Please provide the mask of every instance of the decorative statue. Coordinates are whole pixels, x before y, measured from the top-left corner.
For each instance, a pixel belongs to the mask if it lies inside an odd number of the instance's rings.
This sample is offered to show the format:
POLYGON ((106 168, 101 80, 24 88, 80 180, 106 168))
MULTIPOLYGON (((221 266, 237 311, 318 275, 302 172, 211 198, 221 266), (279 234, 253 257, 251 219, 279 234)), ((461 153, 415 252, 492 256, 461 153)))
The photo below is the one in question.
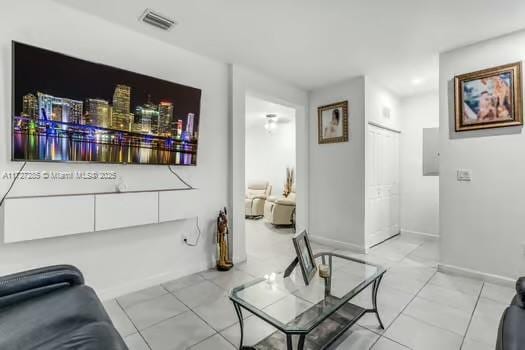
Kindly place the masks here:
POLYGON ((286 197, 292 192, 292 189, 294 181, 295 173, 294 168, 287 167, 286 170, 286 178, 283 190, 283 196, 286 197))
POLYGON ((217 219, 217 269, 220 271, 226 271, 230 270, 233 266, 233 264, 229 258, 228 239, 229 230, 228 226, 228 222, 227 209, 225 208, 221 210, 217 219))

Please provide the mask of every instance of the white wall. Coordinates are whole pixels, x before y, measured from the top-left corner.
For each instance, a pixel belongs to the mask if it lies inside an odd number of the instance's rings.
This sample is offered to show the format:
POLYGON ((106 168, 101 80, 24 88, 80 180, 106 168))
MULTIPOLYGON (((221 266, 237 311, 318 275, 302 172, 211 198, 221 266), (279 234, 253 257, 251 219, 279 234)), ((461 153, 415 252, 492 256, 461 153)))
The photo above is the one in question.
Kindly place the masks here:
POLYGON ((282 195, 286 178, 286 168, 291 168, 295 169, 295 149, 296 145, 295 136, 295 109, 271 103, 255 97, 248 96, 246 103, 246 180, 247 186, 250 182, 267 181, 272 185, 272 196, 278 196, 282 195), (269 113, 277 113, 278 122, 276 127, 270 134, 264 127, 266 119, 265 115, 269 113))
POLYGON ((401 99, 401 124, 402 132, 400 136, 400 172, 401 228, 402 232, 421 233, 435 235, 439 234, 439 176, 423 176, 423 128, 439 128, 439 96, 437 91, 430 93, 401 99))
POLYGON ((440 55, 440 209, 441 260, 443 264, 514 278, 523 274, 523 250, 525 219, 523 212, 525 205, 525 138, 521 127, 512 127, 455 133, 454 128, 454 115, 453 108, 454 94, 452 82, 455 75, 523 60, 525 56, 525 30, 513 34, 450 51, 440 55), (472 181, 463 183, 456 181, 456 169, 472 169, 472 181))
MULTIPOLYGON (((13 244, 0 244, 0 274, 48 264, 65 263, 77 265, 85 274, 87 281, 104 297, 109 297, 204 269, 211 265, 214 246, 212 237, 214 217, 218 209, 228 202, 228 66, 175 47, 100 19, 50 1, 11 0, 3 2, 0 14, 0 79, 2 86, 0 90, 0 122, 3 127, 3 141, 0 145, 0 170, 16 170, 22 164, 10 162, 11 68, 11 40, 24 42, 82 58, 201 88, 203 92, 200 129, 199 159, 197 167, 177 168, 182 176, 199 189, 192 200, 201 203, 200 221, 203 232, 200 244, 195 248, 184 246, 181 233, 194 232, 193 223, 188 221, 147 226, 13 244)), ((124 178, 130 189, 168 188, 181 186, 165 167, 159 166, 29 163, 25 170, 114 170, 124 178)), ((18 181, 10 195, 113 191, 116 183, 103 181, 18 181)), ((0 193, 5 193, 10 181, 0 179, 0 193)), ((60 213, 50 220, 61 220, 60 213)))
POLYGON ((232 157, 230 161, 231 175, 229 186, 232 196, 230 206, 232 210, 232 221, 234 262, 246 260, 245 226, 244 211, 245 177, 245 159, 246 99, 247 95, 255 96, 271 102, 281 104, 296 109, 296 158, 297 226, 298 230, 308 228, 307 216, 308 210, 308 185, 309 181, 308 164, 308 122, 307 118, 308 98, 307 92, 274 78, 257 73, 238 65, 230 65, 231 113, 230 128, 231 126, 230 150, 232 157))
POLYGON ((365 80, 365 115, 367 123, 370 122, 399 131, 401 127, 401 115, 399 109, 399 98, 390 91, 375 82, 372 78, 366 77, 365 80), (384 113, 386 108, 390 113, 384 113))
POLYGON ((365 77, 359 77, 347 81, 315 90, 310 93, 310 160, 309 164, 310 174, 309 196, 310 200, 309 210, 310 232, 313 238, 328 244, 334 244, 361 249, 364 245, 364 158, 365 84, 365 77), (317 107, 346 100, 349 102, 349 141, 344 143, 318 144, 317 115, 317 107))

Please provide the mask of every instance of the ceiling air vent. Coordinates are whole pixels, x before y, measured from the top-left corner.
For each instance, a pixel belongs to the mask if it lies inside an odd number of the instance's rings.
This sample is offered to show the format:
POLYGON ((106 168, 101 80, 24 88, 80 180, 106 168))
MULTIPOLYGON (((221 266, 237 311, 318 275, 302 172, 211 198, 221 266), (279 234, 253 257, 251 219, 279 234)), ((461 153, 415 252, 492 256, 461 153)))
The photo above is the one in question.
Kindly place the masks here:
POLYGON ((146 9, 144 13, 141 15, 139 19, 146 23, 147 23, 161 29, 166 30, 170 30, 173 26, 177 24, 174 20, 172 20, 152 11, 151 9, 146 9))

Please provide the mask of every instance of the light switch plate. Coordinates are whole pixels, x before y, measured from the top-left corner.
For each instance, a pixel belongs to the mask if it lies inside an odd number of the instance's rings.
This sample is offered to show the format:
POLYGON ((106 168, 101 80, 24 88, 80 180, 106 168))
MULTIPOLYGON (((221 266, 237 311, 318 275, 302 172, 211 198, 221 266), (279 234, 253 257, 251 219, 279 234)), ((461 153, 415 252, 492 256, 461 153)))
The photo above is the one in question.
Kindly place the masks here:
POLYGON ((457 172, 457 181, 465 181, 467 182, 472 180, 472 171, 468 169, 458 169, 457 172))

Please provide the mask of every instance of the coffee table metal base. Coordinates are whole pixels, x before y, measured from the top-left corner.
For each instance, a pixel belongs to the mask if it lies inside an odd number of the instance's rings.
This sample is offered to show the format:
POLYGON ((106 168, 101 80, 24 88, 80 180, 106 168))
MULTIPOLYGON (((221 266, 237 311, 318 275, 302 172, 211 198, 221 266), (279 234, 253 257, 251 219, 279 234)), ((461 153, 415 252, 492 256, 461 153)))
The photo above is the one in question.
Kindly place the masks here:
MULTIPOLYGON (((380 328, 384 329, 377 307, 377 295, 382 276, 381 276, 372 283, 372 308, 368 309, 360 307, 351 303, 346 303, 330 317, 309 333, 283 332, 286 338, 281 340, 286 342, 286 349, 292 350, 294 341, 298 341, 296 349, 303 350, 306 343, 310 344, 309 348, 324 350, 331 345, 362 317, 368 313, 373 313, 376 315, 380 328), (324 322, 332 322, 337 322, 336 330, 331 333, 325 333, 322 328, 324 322), (321 333, 314 337, 310 337, 310 333, 321 333)), ((243 320, 241 305, 232 300, 239 320, 241 335, 239 349, 242 350, 271 349, 279 349, 283 347, 274 346, 276 341, 282 341, 276 336, 280 331, 269 336, 254 346, 243 346, 244 338, 244 318, 243 320)))

